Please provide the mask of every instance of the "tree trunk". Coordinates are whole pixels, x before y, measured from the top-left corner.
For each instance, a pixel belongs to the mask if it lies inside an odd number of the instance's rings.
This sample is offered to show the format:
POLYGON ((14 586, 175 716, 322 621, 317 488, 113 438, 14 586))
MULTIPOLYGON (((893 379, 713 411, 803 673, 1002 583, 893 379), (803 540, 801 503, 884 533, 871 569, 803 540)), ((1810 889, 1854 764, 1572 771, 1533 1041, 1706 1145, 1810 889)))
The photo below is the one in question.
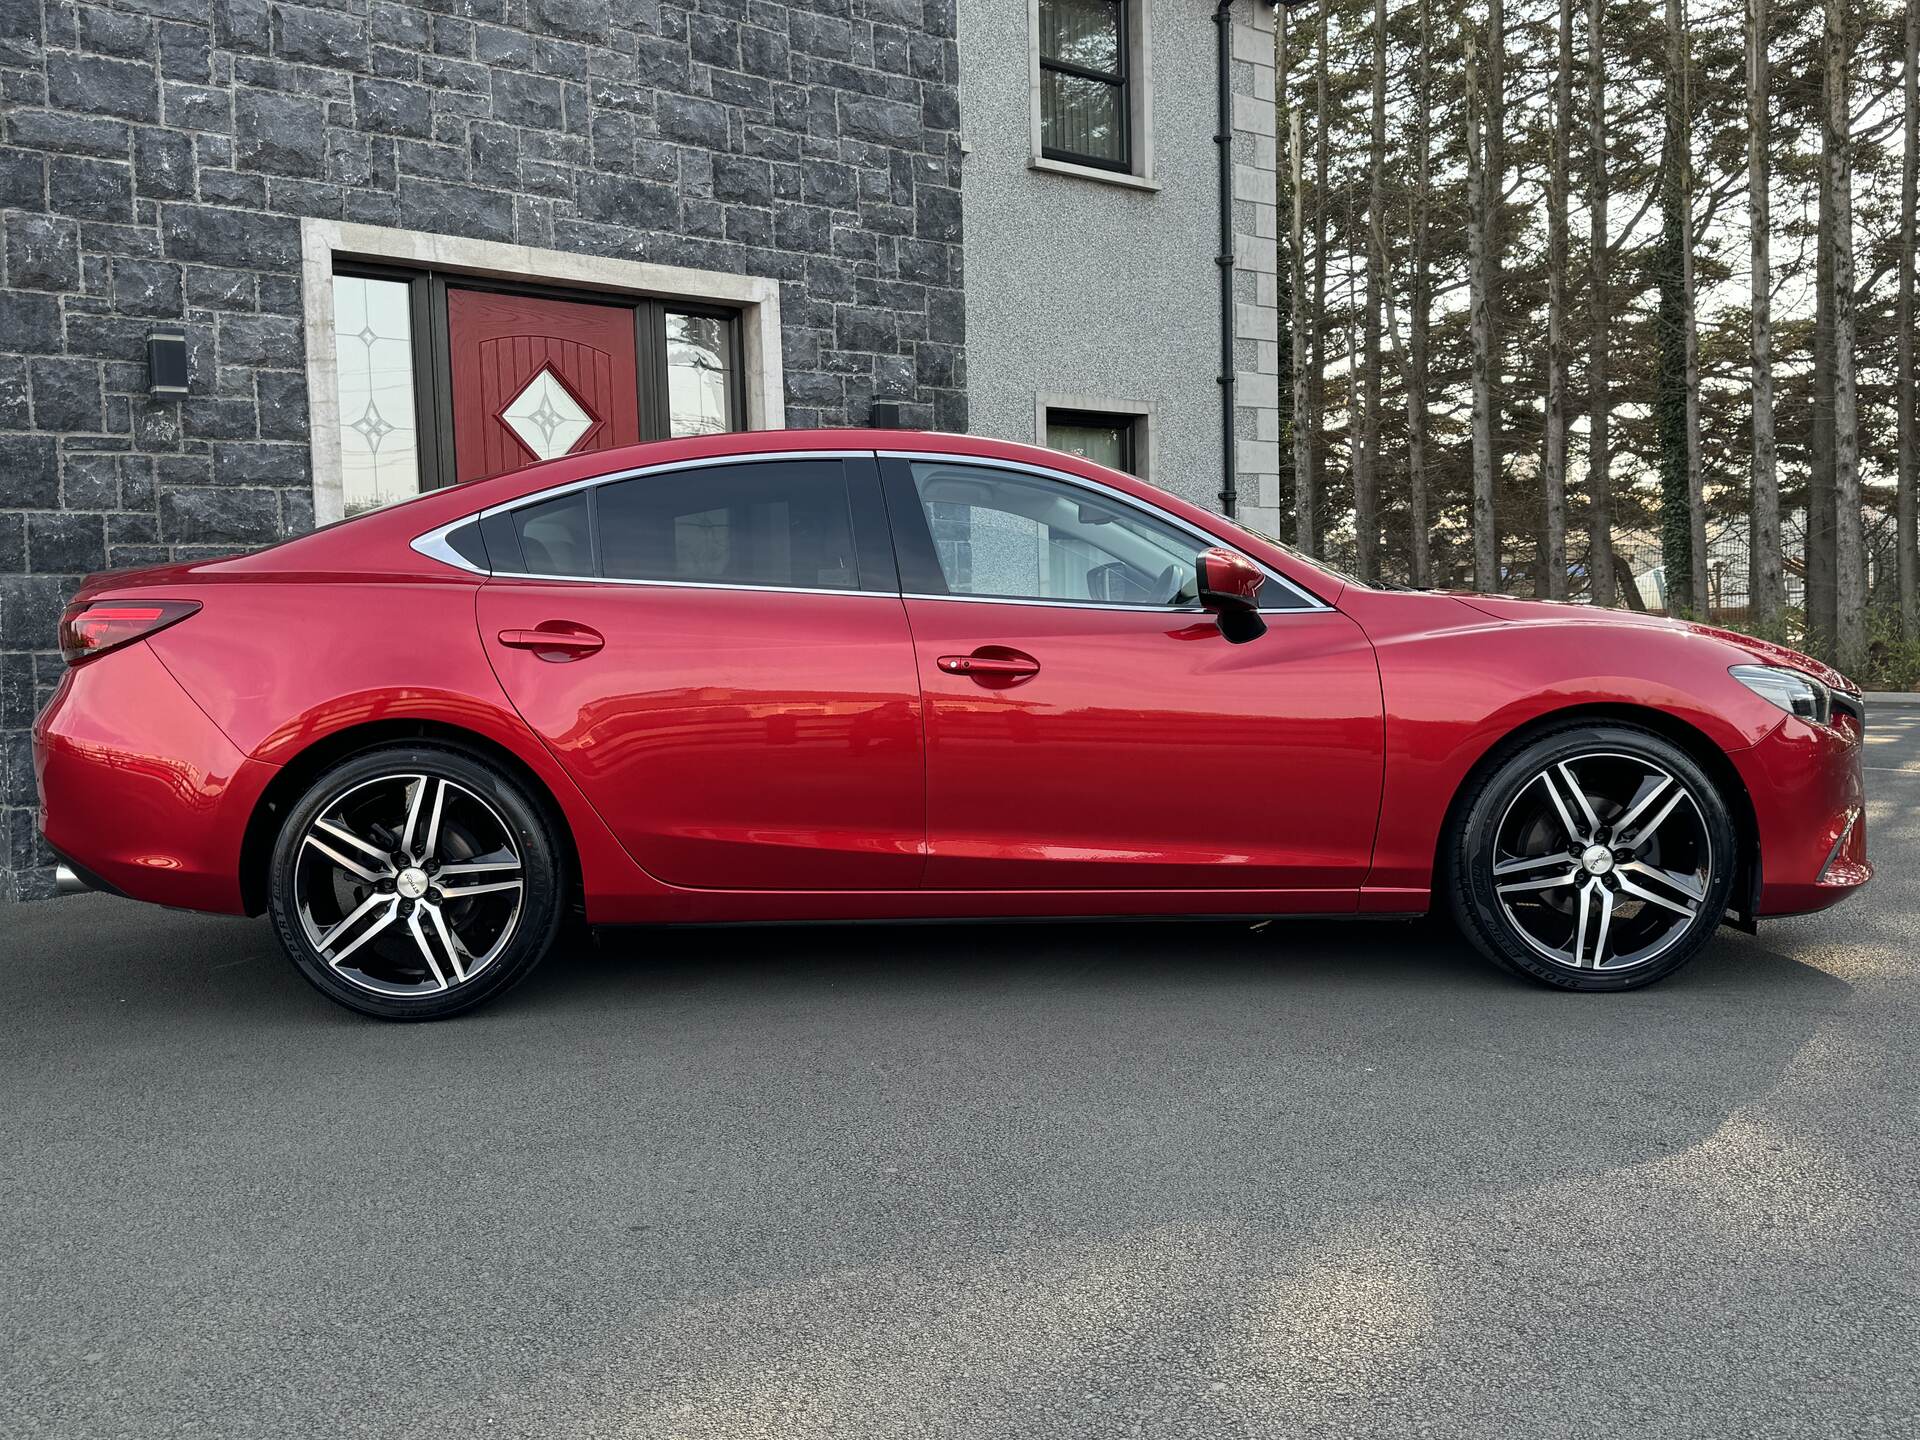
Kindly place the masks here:
POLYGON ((1370 457, 1364 442, 1363 359, 1360 336, 1361 283, 1356 272, 1355 244, 1360 244, 1355 215, 1356 209, 1351 188, 1348 193, 1346 225, 1345 345, 1347 368, 1347 442, 1350 477, 1354 498, 1356 545, 1356 570, 1362 580, 1372 582, 1358 564, 1358 556, 1366 550, 1365 534, 1368 517, 1363 514, 1362 495, 1371 491, 1370 457))
POLYGON ((1706 598, 1694 584, 1696 562, 1692 541, 1691 507, 1694 487, 1689 439, 1686 261, 1691 225, 1686 203, 1687 139, 1684 92, 1684 25, 1681 0, 1666 0, 1665 128, 1659 183, 1662 231, 1655 262, 1658 295, 1655 411, 1661 496, 1661 536, 1669 613, 1697 616, 1706 598))
POLYGON ((1604 0, 1589 0, 1588 19, 1589 173, 1588 198, 1590 222, 1589 260, 1591 325, 1589 359, 1590 420, 1588 478, 1589 498, 1589 567, 1593 604, 1612 607, 1617 601, 1611 515, 1609 434, 1610 398, 1607 362, 1610 313, 1607 242, 1607 212, 1608 196, 1605 93, 1605 60, 1602 29, 1604 0))
POLYGON ((1494 531, 1494 494, 1490 381, 1491 347, 1488 307, 1487 229, 1482 221, 1488 203, 1481 123, 1482 103, 1476 41, 1470 29, 1462 32, 1465 55, 1465 87, 1470 303, 1472 350, 1472 523, 1475 589, 1489 594, 1499 591, 1497 538, 1494 531))
POLYGON ((1830 191, 1823 163, 1819 172, 1813 365, 1813 409, 1804 559, 1806 649, 1819 658, 1832 660, 1836 621, 1833 441, 1833 356, 1831 250, 1827 239, 1830 227, 1830 191))
MULTIPOLYGON (((1481 90, 1482 101, 1481 120, 1484 132, 1480 207, 1477 213, 1483 228, 1482 255, 1487 356, 1486 373, 1490 465, 1495 496, 1503 486, 1508 439, 1504 416, 1502 297, 1504 284, 1502 207, 1505 171, 1505 47, 1504 0, 1488 0, 1488 49, 1481 90)), ((1493 535, 1497 567, 1498 532, 1493 535)))
POLYGON ((1860 487, 1855 368, 1855 318, 1848 15, 1848 0, 1826 0, 1826 125, 1824 169, 1830 193, 1830 245, 1832 257, 1833 415, 1836 599, 1836 655, 1842 670, 1858 670, 1866 658, 1864 538, 1860 487))
POLYGON ((1777 638, 1781 627, 1784 591, 1773 402, 1770 243, 1770 173, 1768 87, 1768 0, 1748 0, 1747 62, 1749 143, 1748 154, 1751 266, 1751 349, 1753 408, 1749 598, 1749 625, 1761 634, 1777 638))
POLYGON ((1692 140, 1693 119, 1690 46, 1687 41, 1685 0, 1681 4, 1680 90, 1681 106, 1680 146, 1678 154, 1682 227, 1681 270, 1683 301, 1685 440, 1691 588, 1696 612, 1702 620, 1711 619, 1712 598, 1709 587, 1705 524, 1703 452, 1700 419, 1700 380, 1695 277, 1692 140))
POLYGON ((1407 387, 1409 444, 1410 580, 1416 588, 1432 584, 1428 522, 1428 480, 1426 464, 1429 296, 1428 244, 1431 155, 1431 0, 1420 0, 1420 53, 1416 124, 1418 181, 1412 230, 1412 283, 1410 327, 1411 366, 1407 387))
MULTIPOLYGON (((1325 316, 1327 265, 1327 201, 1329 150, 1327 130, 1328 110, 1328 6, 1320 8, 1320 24, 1315 66, 1316 112, 1314 210, 1315 237, 1308 424, 1313 428, 1312 465, 1306 484, 1317 511, 1317 497, 1324 493, 1326 450, 1322 428, 1325 399, 1325 316)), ((1319 554, 1319 536, 1317 524, 1300 547, 1310 554, 1319 554)))
POLYGON ((1553 94, 1554 126, 1548 188, 1548 383, 1544 464, 1545 506, 1543 549, 1539 559, 1536 593, 1555 600, 1566 599, 1566 498, 1568 369, 1565 338, 1569 183, 1568 131, 1571 124, 1572 0, 1559 0, 1557 54, 1553 94))
POLYGON ((1386 0, 1375 0, 1373 28, 1371 143, 1370 148, 1371 184, 1368 205, 1368 255, 1364 358, 1365 389, 1362 449, 1365 459, 1364 470, 1357 470, 1355 498, 1358 578, 1372 584, 1378 576, 1379 525, 1377 499, 1381 419, 1381 311, 1386 269, 1384 207, 1386 45, 1386 0))
POLYGON ((1916 319, 1916 256, 1920 254, 1920 235, 1915 214, 1920 204, 1920 0, 1909 0, 1905 24, 1904 141, 1897 318, 1898 424, 1899 469, 1896 509, 1900 613, 1903 631, 1908 639, 1920 638, 1920 532, 1920 410, 1914 335, 1916 319))
POLYGON ((1315 492, 1313 481, 1315 416, 1312 410, 1310 354, 1304 312, 1305 271, 1303 245, 1303 139, 1300 113, 1296 108, 1290 118, 1291 183, 1292 189, 1291 244, 1292 281, 1290 298, 1291 320, 1293 425, 1292 429, 1295 514, 1295 544, 1304 552, 1313 553, 1316 533, 1315 492))

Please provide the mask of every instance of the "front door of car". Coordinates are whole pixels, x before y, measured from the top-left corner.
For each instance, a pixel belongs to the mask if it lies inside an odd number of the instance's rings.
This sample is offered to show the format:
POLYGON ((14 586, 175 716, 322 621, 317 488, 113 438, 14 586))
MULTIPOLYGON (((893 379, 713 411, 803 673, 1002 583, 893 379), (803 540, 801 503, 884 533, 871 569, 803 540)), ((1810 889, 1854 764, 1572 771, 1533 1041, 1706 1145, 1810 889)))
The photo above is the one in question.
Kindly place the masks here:
POLYGON ((643 869, 661 881, 685 887, 758 890, 913 889, 924 865, 922 725, 912 650, 872 458, 830 456, 700 465, 611 480, 490 517, 482 524, 495 577, 478 594, 480 632, 507 693, 643 869))
POLYGON ((882 461, 926 714, 929 888, 1173 889, 1292 891, 1296 909, 1351 909, 1369 862, 1382 786, 1382 705, 1373 649, 1353 621, 1276 579, 1261 596, 1266 634, 1233 644, 1197 605, 1196 556, 1212 542, 1106 491, 1023 470, 930 459, 882 461))

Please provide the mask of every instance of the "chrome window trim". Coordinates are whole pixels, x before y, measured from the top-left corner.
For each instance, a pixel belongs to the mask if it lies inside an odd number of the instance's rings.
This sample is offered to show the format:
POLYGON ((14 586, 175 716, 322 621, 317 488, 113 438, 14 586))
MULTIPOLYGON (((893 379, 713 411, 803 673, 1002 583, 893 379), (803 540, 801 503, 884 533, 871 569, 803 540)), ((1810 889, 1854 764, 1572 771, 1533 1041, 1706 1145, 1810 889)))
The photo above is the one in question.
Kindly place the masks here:
MULTIPOLYGON (((1058 481, 1090 491, 1128 507, 1140 510, 1188 535, 1244 554, 1240 547, 1199 526, 1117 488, 1077 475, 1028 462, 939 451, 883 450, 876 452, 880 459, 941 462, 1010 471, 1058 481)), ((1183 613, 1187 606, 1133 607, 1027 597, 907 595, 911 599, 956 599, 999 603, 1112 610, 1139 609, 1162 614, 1183 613)), ((1265 575, 1307 603, 1297 607, 1259 612, 1264 616, 1294 615, 1334 610, 1332 606, 1264 562, 1246 557, 1265 575)))
POLYGON ((836 596, 861 596, 898 602, 903 598, 898 591, 750 584, 663 579, 643 579, 591 576, 536 574, 517 572, 505 572, 493 577, 505 582, 526 581, 569 584, 751 592, 773 594, 798 594, 836 596))
POLYGON ((492 572, 473 563, 453 549, 446 538, 453 531, 471 523, 477 523, 477 515, 468 515, 415 537, 410 543, 410 548, 427 557, 461 570, 483 576, 490 576, 492 572))
MULTIPOLYGON (((1190 536, 1244 553, 1217 535, 1122 490, 1071 473, 1027 462, 953 452, 912 450, 808 449, 743 453, 660 463, 566 482, 471 512, 416 537, 410 544, 420 554, 463 571, 482 576, 547 582, 836 595, 873 595, 912 600, 934 600, 1167 615, 1208 613, 1196 606, 1133 606, 1085 601, 1023 597, 934 595, 893 591, 731 584, 727 583, 498 572, 475 565, 452 549, 445 537, 460 526, 597 486, 650 475, 717 466, 811 459, 891 459, 940 462, 1011 471, 1076 486, 1141 511, 1190 536)), ((1261 572, 1306 603, 1261 613, 1267 617, 1331 613, 1335 608, 1272 567, 1248 555, 1261 572)))

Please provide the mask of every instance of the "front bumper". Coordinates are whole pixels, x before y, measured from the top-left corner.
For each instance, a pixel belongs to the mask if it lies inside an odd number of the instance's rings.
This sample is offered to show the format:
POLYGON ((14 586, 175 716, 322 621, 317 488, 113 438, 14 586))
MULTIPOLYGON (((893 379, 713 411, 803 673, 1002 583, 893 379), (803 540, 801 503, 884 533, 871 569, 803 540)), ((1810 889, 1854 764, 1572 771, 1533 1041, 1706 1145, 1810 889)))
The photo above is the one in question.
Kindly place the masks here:
POLYGON ((1875 872, 1867 857, 1861 731, 1852 717, 1840 716, 1833 726, 1818 726, 1790 717, 1750 749, 1732 755, 1754 806, 1761 871, 1757 915, 1780 916, 1820 910, 1838 903, 1870 880, 1875 872))
POLYGON ((276 767, 247 759, 196 705, 143 641, 69 670, 33 729, 33 752, 41 800, 40 827, 48 843, 87 888, 107 888, 132 898, 190 909, 243 914, 240 880, 241 849, 249 816, 276 767))

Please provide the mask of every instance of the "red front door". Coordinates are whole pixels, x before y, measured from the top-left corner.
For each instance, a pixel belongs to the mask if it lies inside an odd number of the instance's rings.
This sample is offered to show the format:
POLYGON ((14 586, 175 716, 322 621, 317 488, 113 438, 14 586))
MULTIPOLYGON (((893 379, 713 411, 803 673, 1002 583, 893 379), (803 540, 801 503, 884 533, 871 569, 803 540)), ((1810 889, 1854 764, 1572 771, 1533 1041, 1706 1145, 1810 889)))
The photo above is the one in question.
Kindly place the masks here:
POLYGON ((447 295, 456 480, 476 479, 563 455, 636 443, 640 437, 635 314, 632 308, 451 288, 447 295))

